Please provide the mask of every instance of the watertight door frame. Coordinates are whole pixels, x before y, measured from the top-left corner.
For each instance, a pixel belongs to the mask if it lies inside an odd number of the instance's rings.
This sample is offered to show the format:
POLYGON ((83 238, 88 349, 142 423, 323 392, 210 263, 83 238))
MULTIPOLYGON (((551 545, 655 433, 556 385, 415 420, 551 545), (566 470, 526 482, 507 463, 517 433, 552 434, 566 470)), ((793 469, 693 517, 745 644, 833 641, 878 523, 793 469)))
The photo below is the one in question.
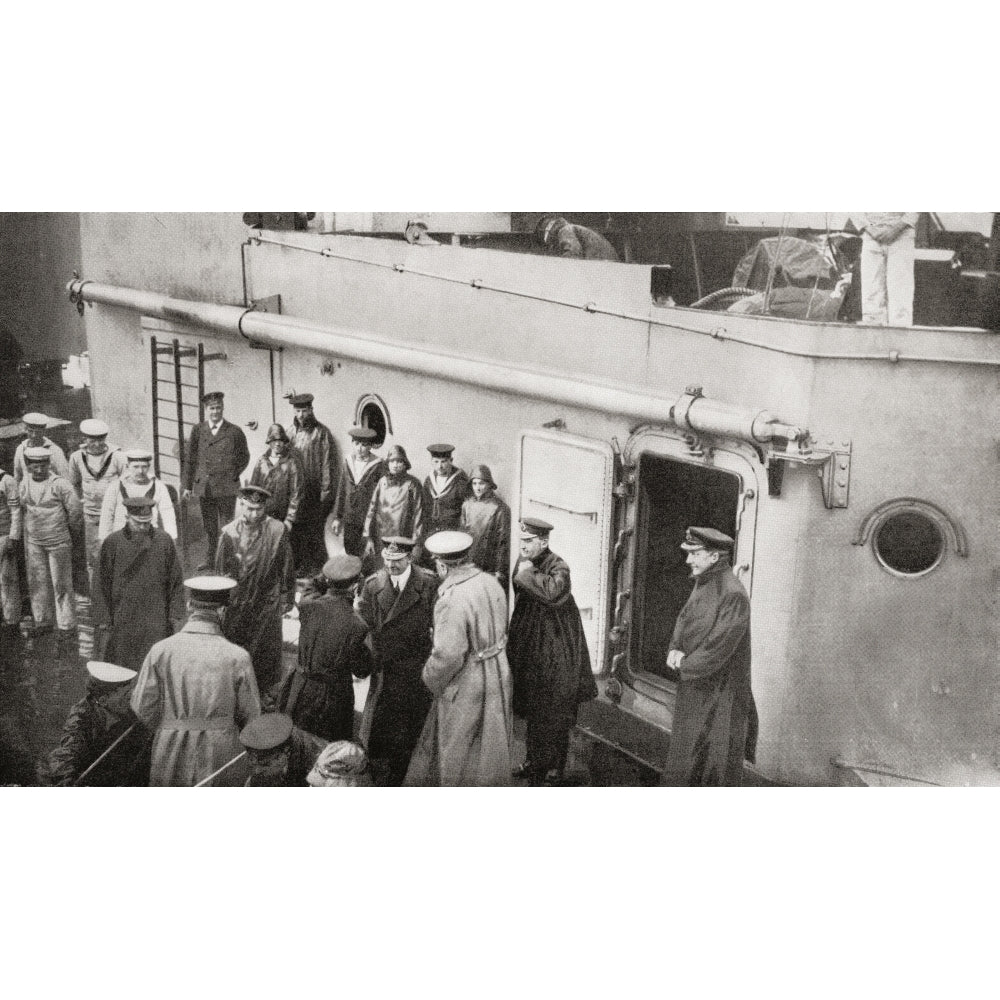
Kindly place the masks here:
MULTIPOLYGON (((641 454, 649 454, 681 463, 724 471, 737 476, 740 485, 736 514, 737 533, 733 564, 735 572, 750 595, 752 591, 757 514, 761 488, 759 455, 748 445, 731 441, 721 443, 701 441, 695 443, 678 432, 656 427, 644 427, 635 432, 627 441, 622 455, 627 482, 633 483, 641 454)), ((638 543, 636 535, 637 497, 632 492, 622 513, 624 530, 630 534, 627 548, 628 556, 616 565, 616 605, 620 607, 621 620, 614 623, 623 657, 627 663, 628 634, 632 611, 622 594, 631 594, 637 554, 635 548, 638 543)), ((623 672, 617 667, 619 656, 615 656, 616 674, 637 692, 667 706, 672 713, 675 684, 665 679, 629 668, 623 672)))
POLYGON ((551 547, 570 565, 573 597, 580 609, 594 673, 599 674, 604 668, 607 649, 611 586, 611 538, 615 518, 613 488, 615 455, 609 442, 556 430, 528 429, 519 433, 516 460, 516 504, 512 504, 514 526, 511 550, 512 573, 518 561, 517 520, 525 516, 535 516, 553 524, 551 547))

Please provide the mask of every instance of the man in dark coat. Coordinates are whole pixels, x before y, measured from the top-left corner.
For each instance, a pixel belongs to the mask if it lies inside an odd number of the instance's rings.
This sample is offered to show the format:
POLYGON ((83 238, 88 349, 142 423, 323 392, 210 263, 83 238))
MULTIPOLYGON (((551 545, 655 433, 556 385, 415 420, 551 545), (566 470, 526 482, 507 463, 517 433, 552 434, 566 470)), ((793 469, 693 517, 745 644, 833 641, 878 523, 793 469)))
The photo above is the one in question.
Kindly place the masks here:
POLYGON ((365 678, 372 672, 372 659, 365 641, 369 630, 353 609, 353 588, 361 574, 361 559, 347 554, 332 557, 324 566, 322 576, 308 584, 299 601, 300 632, 298 650, 298 666, 285 681, 278 702, 279 711, 287 714, 297 726, 328 741, 351 740, 353 733, 354 711, 353 677, 365 678))
MULTIPOLYGON (((472 493, 469 478, 464 470, 455 468, 453 464, 454 445, 444 443, 428 445, 433 470, 423 481, 424 536, 428 537, 437 532, 447 530, 457 530, 461 521, 462 504, 472 493)), ((425 552, 424 560, 428 566, 433 566, 433 560, 425 552)))
POLYGON ((101 543, 92 591, 92 615, 99 632, 108 632, 101 656, 112 662, 137 671, 153 644, 173 634, 186 616, 183 573, 173 540, 161 529, 152 525, 153 498, 144 496, 125 498, 128 522, 125 527, 112 533, 101 543))
POLYGON ((293 423, 288 431, 292 449, 301 461, 304 473, 300 507, 291 538, 296 570, 304 576, 326 561, 325 534, 325 522, 334 505, 337 467, 337 447, 329 428, 316 420, 313 410, 313 395, 309 393, 294 395, 290 401, 294 409, 293 423))
POLYGON ((552 524, 528 517, 521 521, 520 554, 513 581, 515 600, 507 652, 514 678, 514 712, 527 719, 527 756, 524 765, 515 772, 516 777, 526 778, 533 783, 558 783, 562 779, 568 753, 569 732, 575 724, 579 704, 597 696, 581 615, 571 592, 570 571, 566 562, 548 548, 552 524))
POLYGON ((211 563, 215 553, 221 528, 234 518, 236 498, 240 484, 240 476, 251 459, 244 431, 223 418, 224 396, 223 392, 209 392, 202 397, 207 419, 194 426, 189 439, 184 471, 184 497, 195 495, 198 499, 207 542, 205 563, 211 563))
POLYGON ((411 564, 414 539, 390 536, 382 539, 384 568, 365 581, 359 602, 359 612, 371 630, 375 661, 375 669, 364 713, 360 741, 366 748, 375 768, 378 783, 401 785, 432 701, 431 693, 421 680, 421 672, 432 648, 431 633, 438 576, 411 564))
POLYGON ((471 470, 471 482, 472 496, 465 500, 462 506, 460 529, 473 536, 474 541, 470 556, 474 564, 497 579, 506 594, 510 565, 510 538, 511 514, 508 505, 495 494, 496 486, 489 466, 480 463, 471 470))
POLYGON ((86 696, 72 706, 57 746, 38 767, 39 783, 49 786, 66 786, 78 783, 91 786, 145 786, 149 783, 152 734, 138 721, 129 703, 137 671, 109 663, 93 661, 86 663, 89 676, 86 696))
POLYGON ((215 558, 215 572, 238 580, 223 618, 223 635, 230 641, 242 647, 250 654, 262 704, 270 702, 270 691, 282 678, 282 617, 294 604, 295 582, 288 533, 283 523, 267 516, 263 511, 270 493, 262 486, 241 487, 242 513, 222 530, 215 558))
POLYGON ((328 741, 295 727, 291 718, 285 714, 269 713, 260 716, 248 723, 240 733, 240 740, 251 758, 251 773, 244 787, 308 787, 307 777, 328 741))
POLYGON ((352 454, 344 459, 333 509, 333 520, 332 528, 335 534, 343 533, 345 553, 360 557, 364 556, 365 544, 363 537, 364 527, 372 496, 379 481, 386 472, 385 462, 371 453, 371 444, 376 435, 375 431, 369 428, 354 426, 348 432, 352 440, 352 454))
POLYGON ((668 785, 741 785, 744 761, 754 759, 757 730, 757 714, 750 683, 751 650, 749 597, 732 571, 730 556, 734 543, 730 537, 712 528, 690 527, 683 546, 695 585, 676 622, 666 664, 680 673, 669 750, 662 783, 668 785))

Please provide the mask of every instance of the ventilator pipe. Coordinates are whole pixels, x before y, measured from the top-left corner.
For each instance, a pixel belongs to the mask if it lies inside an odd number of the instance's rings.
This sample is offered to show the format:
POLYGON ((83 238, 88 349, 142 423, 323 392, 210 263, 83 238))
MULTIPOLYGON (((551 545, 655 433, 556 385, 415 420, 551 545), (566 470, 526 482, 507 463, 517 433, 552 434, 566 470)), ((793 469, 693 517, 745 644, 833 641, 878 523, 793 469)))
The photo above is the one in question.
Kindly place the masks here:
POLYGON ((448 353, 397 340, 385 340, 365 332, 244 308, 170 298, 159 294, 76 279, 67 285, 71 300, 125 307, 146 315, 239 334, 255 344, 275 348, 294 347, 394 369, 524 397, 611 413, 655 423, 675 423, 678 427, 759 443, 780 436, 798 436, 798 430, 776 422, 768 414, 748 411, 702 398, 687 400, 684 412, 675 419, 674 406, 666 399, 604 384, 564 378, 547 373, 448 353))

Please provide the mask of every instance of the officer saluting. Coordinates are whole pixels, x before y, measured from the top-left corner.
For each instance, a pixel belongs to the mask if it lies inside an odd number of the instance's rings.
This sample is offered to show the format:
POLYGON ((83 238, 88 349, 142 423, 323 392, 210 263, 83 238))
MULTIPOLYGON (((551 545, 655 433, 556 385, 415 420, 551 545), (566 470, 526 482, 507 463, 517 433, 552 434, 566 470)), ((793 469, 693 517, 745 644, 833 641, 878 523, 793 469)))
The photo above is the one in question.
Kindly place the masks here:
MULTIPOLYGON (((238 735, 243 726, 261 714, 260 698, 249 653, 224 638, 219 617, 237 581, 216 576, 199 576, 184 581, 189 593, 189 619, 180 632, 155 644, 147 655, 136 681, 130 705, 142 723, 154 730, 150 786, 193 786, 217 773, 243 752, 238 735)), ((247 778, 247 767, 244 763, 226 768, 212 782, 218 785, 242 785, 247 778)))
POLYGON ((207 542, 205 565, 211 564, 214 559, 221 529, 234 519, 236 498, 240 485, 240 476, 250 461, 250 453, 243 430, 223 418, 224 394, 218 391, 205 393, 202 399, 207 419, 196 425, 191 431, 184 472, 184 497, 195 495, 198 499, 207 542))

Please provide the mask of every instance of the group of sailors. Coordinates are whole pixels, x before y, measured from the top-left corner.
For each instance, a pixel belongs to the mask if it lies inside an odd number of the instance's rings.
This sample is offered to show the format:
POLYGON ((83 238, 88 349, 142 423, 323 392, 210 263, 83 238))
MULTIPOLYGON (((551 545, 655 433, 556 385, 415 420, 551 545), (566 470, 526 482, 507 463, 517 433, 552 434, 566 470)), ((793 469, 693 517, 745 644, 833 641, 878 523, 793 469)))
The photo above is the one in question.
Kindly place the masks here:
POLYGON ((122 452, 108 444, 109 427, 99 419, 81 422, 82 445, 69 458, 45 434, 46 416, 25 414, 26 439, 16 452, 13 477, 0 473, 4 621, 15 628, 20 618, 15 550, 23 541, 35 633, 57 627, 67 642, 75 638, 74 595, 90 592, 96 632, 87 695, 71 711, 59 745, 38 768, 46 784, 507 784, 516 776, 535 784, 562 782, 577 706, 597 694, 579 612, 572 597, 568 565, 548 549, 549 523, 527 517, 519 524, 520 561, 510 575, 511 515, 486 464, 466 472, 454 466, 452 444, 428 445, 432 469, 421 484, 411 473, 406 451, 395 444, 382 459, 372 453, 373 429, 350 427, 351 451, 335 477, 333 435, 313 415, 311 394, 292 397, 295 418, 288 431, 276 424, 267 431, 267 453, 254 463, 248 483, 239 480, 251 457, 242 430, 225 419, 222 393, 203 397, 207 419, 192 428, 183 469, 183 494, 198 499, 209 549, 195 576, 185 581, 177 548, 177 521, 166 485, 150 474, 152 454, 143 448, 122 452), (286 677, 282 667, 282 620, 297 604, 298 664, 286 677), (514 710, 528 718, 528 759, 517 768, 510 752, 514 710), (371 677, 359 733, 355 733, 354 679, 371 677), (345 549, 327 560, 323 533, 327 522, 345 549), (508 626, 508 584, 514 585, 514 615, 508 626))

